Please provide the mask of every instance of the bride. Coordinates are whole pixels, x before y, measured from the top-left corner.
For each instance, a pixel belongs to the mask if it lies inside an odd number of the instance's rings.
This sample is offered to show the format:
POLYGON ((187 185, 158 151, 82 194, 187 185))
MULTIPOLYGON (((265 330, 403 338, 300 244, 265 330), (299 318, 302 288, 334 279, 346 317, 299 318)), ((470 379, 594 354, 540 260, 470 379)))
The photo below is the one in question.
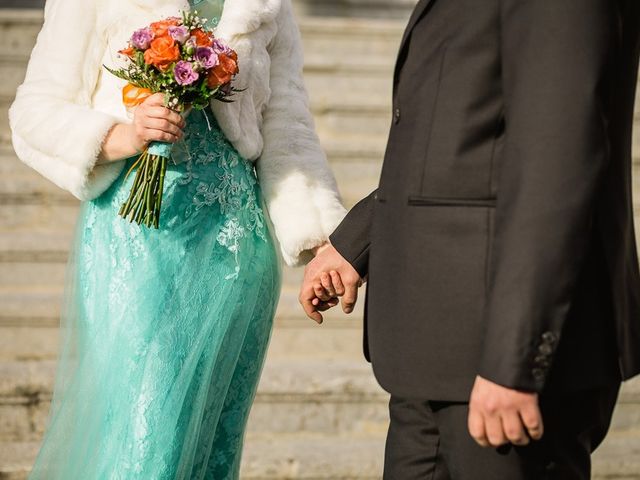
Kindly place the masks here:
POLYGON ((344 216, 335 183, 315 134, 302 79, 302 48, 289 0, 225 0, 149 0, 47 0, 45 22, 10 113, 14 147, 21 160, 82 201, 67 271, 59 363, 46 434, 30 478, 52 480, 149 479, 237 479, 245 425, 262 367, 280 288, 280 269, 275 244, 288 265, 299 265, 310 258, 344 216), (233 103, 213 102, 209 111, 193 111, 186 120, 163 106, 160 94, 151 96, 129 116, 121 103, 123 82, 107 72, 102 66, 120 67, 118 53, 135 29, 191 7, 200 11, 238 54, 240 70, 233 103), (124 174, 149 141, 175 142, 173 159, 167 170, 160 230, 133 225, 117 215, 134 179, 124 174))

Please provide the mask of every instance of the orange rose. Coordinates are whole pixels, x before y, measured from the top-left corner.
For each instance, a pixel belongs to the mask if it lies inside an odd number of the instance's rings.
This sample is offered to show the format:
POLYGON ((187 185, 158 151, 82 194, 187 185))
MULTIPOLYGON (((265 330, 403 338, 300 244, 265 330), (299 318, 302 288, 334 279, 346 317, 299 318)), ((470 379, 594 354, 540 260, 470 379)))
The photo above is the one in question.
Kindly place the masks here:
POLYGON ((136 50, 135 49, 133 46, 129 45, 126 49, 120 50, 117 52, 123 55, 125 55, 131 58, 132 57, 134 56, 136 50))
POLYGON ((147 98, 152 95, 152 91, 146 88, 138 87, 130 83, 128 83, 123 89, 122 94, 124 106, 128 109, 130 109, 141 104, 147 98))
POLYGON ((180 59, 180 50, 177 44, 168 34, 154 39, 151 43, 149 49, 145 51, 144 56, 145 63, 158 67, 161 71, 165 71, 174 62, 180 59))
POLYGON ((222 85, 229 83, 232 79, 239 71, 237 61, 231 57, 223 54, 219 56, 219 65, 212 69, 209 74, 207 80, 207 84, 210 88, 214 89, 222 85))
POLYGON ((180 18, 172 17, 164 20, 152 23, 150 27, 155 37, 161 37, 167 35, 170 26, 175 26, 179 25, 180 18))
POLYGON ((200 29, 198 28, 191 31, 191 35, 196 39, 196 45, 200 47, 205 46, 211 46, 213 41, 212 37, 200 29))

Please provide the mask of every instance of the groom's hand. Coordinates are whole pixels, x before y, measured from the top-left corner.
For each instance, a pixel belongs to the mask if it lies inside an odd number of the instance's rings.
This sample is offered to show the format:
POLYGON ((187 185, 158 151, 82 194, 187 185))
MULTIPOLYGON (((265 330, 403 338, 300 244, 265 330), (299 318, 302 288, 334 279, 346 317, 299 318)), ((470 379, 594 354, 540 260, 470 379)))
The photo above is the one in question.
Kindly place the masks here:
POLYGON ((471 394, 468 422, 469 432, 478 444, 484 447, 497 447, 509 443, 516 445, 527 445, 531 439, 538 440, 543 436, 543 422, 539 407, 537 394, 510 389, 494 383, 478 376, 471 394))
POLYGON ((342 308, 345 313, 351 313, 357 301, 358 289, 362 284, 362 280, 357 272, 353 267, 331 244, 327 243, 317 250, 315 258, 307 265, 299 297, 300 302, 307 316, 318 323, 322 323, 323 319, 321 312, 336 305, 336 297, 342 297, 342 308))

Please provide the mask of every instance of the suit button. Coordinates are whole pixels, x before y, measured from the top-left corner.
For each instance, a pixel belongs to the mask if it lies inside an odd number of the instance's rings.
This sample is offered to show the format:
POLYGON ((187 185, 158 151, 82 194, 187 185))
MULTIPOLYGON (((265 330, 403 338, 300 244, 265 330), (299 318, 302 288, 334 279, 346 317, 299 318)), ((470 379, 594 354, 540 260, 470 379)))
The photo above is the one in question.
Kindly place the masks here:
POLYGON ((400 115, 401 113, 399 108, 396 108, 394 112, 394 119, 393 117, 394 124, 398 124, 400 120, 400 115))
POLYGON ((531 373, 533 377, 536 382, 540 383, 544 382, 546 376, 545 371, 541 368, 533 368, 531 373))
POLYGON ((547 343, 542 343, 538 348, 539 353, 543 355, 544 356, 550 356, 553 352, 553 346, 547 343))

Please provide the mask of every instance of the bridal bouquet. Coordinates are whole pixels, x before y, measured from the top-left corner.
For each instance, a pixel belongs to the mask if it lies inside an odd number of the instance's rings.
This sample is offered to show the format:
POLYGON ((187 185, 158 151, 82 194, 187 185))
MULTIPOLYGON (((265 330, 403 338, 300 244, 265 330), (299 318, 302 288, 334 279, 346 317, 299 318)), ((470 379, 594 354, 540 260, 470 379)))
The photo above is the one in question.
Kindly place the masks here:
MULTIPOLYGON (((127 58, 127 66, 120 69, 105 68, 113 74, 129 82, 123 89, 123 101, 128 110, 140 104, 149 96, 156 93, 163 93, 165 106, 185 115, 190 108, 204 109, 212 99, 229 102, 229 98, 236 90, 232 88, 232 80, 238 72, 237 54, 214 35, 213 31, 207 29, 204 24, 205 20, 199 18, 197 12, 183 12, 181 17, 171 17, 151 24, 134 32, 127 47, 118 52, 127 58)), ((171 144, 160 142, 151 142, 128 171, 127 176, 137 167, 137 172, 128 198, 119 211, 119 215, 137 223, 158 228, 165 172, 171 151, 171 144)))

